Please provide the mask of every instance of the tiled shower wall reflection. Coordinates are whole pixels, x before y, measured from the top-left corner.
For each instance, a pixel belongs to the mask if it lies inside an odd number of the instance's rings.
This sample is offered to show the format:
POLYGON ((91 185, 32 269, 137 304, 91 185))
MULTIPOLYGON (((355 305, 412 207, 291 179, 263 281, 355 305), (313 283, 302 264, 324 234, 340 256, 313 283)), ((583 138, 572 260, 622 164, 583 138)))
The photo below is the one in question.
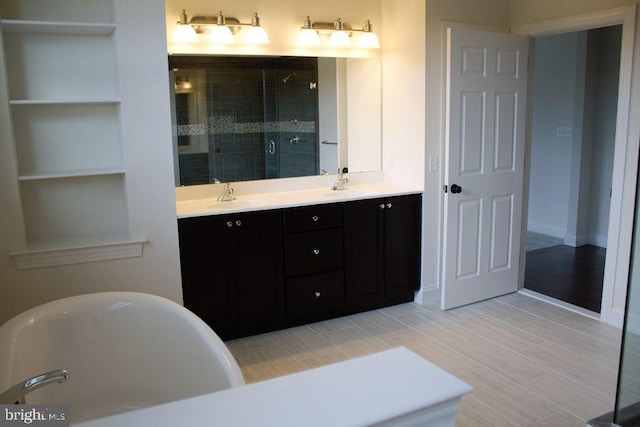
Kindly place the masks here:
POLYGON ((317 59, 311 58, 205 57, 170 57, 170 66, 184 78, 191 72, 195 77, 197 69, 205 77, 198 80, 191 78, 192 90, 176 94, 176 134, 178 141, 181 185, 210 183, 216 179, 224 182, 311 175, 319 174, 317 107, 317 92, 314 84, 317 80, 317 59), (199 145, 193 145, 196 140, 201 141, 199 145), (195 114, 193 108, 200 110, 195 114))

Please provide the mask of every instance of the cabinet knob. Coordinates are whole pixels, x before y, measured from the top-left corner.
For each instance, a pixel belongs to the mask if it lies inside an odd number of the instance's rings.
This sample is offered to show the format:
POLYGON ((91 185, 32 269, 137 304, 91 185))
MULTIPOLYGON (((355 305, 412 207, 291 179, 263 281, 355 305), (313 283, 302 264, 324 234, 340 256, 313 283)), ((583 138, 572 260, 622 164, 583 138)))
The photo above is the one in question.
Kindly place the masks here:
POLYGON ((320 253, 319 249, 314 249, 313 252, 316 256, 317 255, 320 253))
POLYGON ((316 298, 320 297, 321 295, 322 294, 318 291, 315 291, 314 293, 316 298))
POLYGON ((379 205, 380 209, 384 209, 385 207, 384 203, 382 203, 379 205))
POLYGON ((232 227, 233 226, 233 222, 231 221, 227 221, 226 225, 229 227, 232 227))
POLYGON ((391 203, 387 203, 386 207, 387 205, 387 208, 391 209, 389 208, 392 208, 392 204, 391 203))
POLYGON ((312 215, 312 219, 315 223, 316 222, 319 220, 319 217, 314 215, 313 217, 312 215))
POLYGON ((236 220, 236 224, 237 226, 241 226, 241 224, 242 224, 240 220, 236 220))

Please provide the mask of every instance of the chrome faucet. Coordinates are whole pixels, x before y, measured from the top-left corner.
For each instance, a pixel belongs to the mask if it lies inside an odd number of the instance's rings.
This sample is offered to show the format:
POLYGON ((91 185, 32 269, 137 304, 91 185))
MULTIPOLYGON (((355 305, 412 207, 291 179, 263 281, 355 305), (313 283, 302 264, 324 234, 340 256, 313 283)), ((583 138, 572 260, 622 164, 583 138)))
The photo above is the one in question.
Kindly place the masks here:
POLYGON ((0 404, 25 404, 25 396, 37 389, 45 385, 53 382, 62 383, 66 382, 70 376, 66 370, 60 369, 35 376, 26 380, 22 381, 0 394, 0 404))
POLYGON ((222 193, 217 199, 219 201, 231 201, 236 200, 236 196, 234 195, 234 191, 232 187, 231 189, 230 183, 225 183, 225 186, 222 193))
POLYGON ((347 189, 348 178, 345 176, 346 172, 346 168, 342 170, 338 169, 338 174, 335 182, 332 187, 332 190, 343 190, 347 189))

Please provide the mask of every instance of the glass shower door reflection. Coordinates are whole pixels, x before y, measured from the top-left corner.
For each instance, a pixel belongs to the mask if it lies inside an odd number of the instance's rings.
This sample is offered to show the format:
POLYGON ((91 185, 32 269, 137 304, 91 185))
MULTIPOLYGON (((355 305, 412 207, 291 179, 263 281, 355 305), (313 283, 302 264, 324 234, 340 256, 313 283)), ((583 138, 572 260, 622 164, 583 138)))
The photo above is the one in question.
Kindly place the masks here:
POLYGON ((625 317, 623 333, 614 419, 614 423, 620 426, 640 426, 640 202, 640 191, 636 200, 636 214, 634 227, 632 251, 625 317))

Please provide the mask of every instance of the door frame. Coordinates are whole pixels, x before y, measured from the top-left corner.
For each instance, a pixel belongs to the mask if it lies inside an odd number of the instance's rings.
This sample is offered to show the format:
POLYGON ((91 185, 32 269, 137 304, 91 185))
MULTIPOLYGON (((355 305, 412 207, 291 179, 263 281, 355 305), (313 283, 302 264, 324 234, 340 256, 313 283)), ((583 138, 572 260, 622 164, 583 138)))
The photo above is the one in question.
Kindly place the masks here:
MULTIPOLYGON (((628 282, 634 214, 638 165, 638 142, 629 140, 639 132, 640 124, 638 119, 631 120, 631 87, 636 14, 636 4, 618 8, 516 26, 512 28, 512 33, 531 37, 548 35, 618 25, 622 25, 622 31, 618 101, 614 155, 614 166, 607 247, 600 317, 601 321, 619 327, 623 326, 625 305, 624 300, 628 282)), ((531 107, 532 97, 529 96, 528 115, 525 142, 525 164, 523 188, 523 194, 529 194, 531 138, 531 107)), ((524 286, 526 247, 521 245, 519 289, 524 286)), ((522 225, 528 224, 528 198, 524 197, 522 225)), ((526 239, 526 226, 522 230, 522 239, 526 239)), ((531 78, 528 85, 531 89, 531 78)))

